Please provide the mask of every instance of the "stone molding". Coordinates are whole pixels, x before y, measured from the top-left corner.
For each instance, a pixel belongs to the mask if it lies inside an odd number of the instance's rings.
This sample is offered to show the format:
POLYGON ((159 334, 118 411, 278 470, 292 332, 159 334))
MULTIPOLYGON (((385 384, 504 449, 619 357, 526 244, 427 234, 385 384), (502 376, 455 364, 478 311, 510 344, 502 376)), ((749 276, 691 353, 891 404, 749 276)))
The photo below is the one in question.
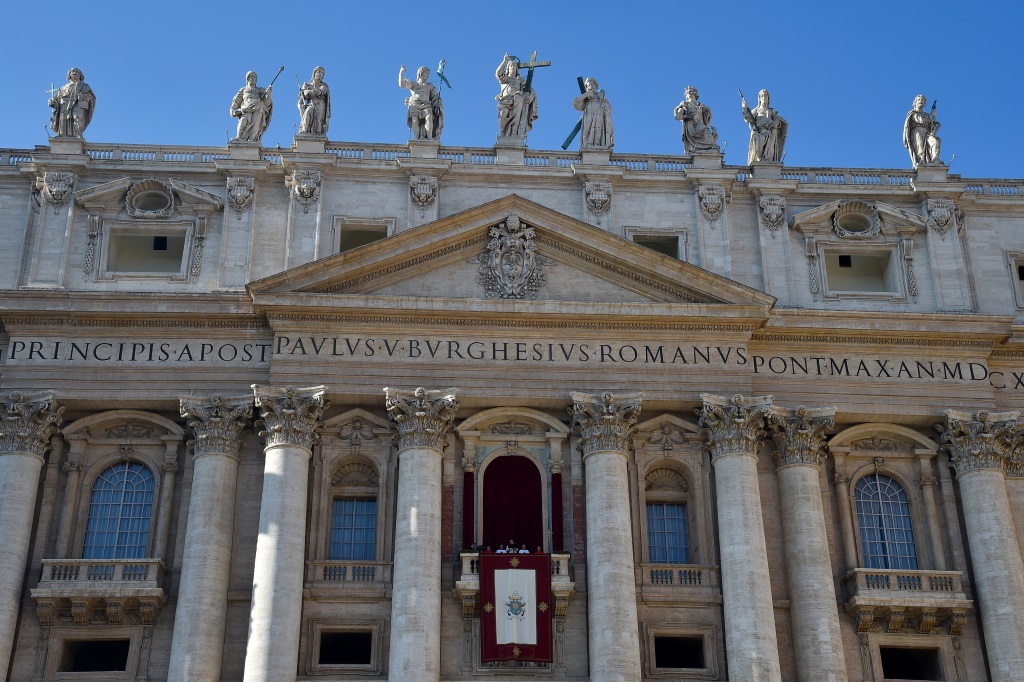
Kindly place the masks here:
POLYGON ((43 458, 50 446, 50 437, 55 433, 62 422, 65 407, 56 403, 53 393, 49 392, 19 393, 13 392, 0 397, 0 453, 26 453, 43 458))
POLYGON ((237 457, 241 444, 242 433, 252 415, 253 401, 247 396, 226 398, 220 395, 214 395, 210 398, 195 396, 180 396, 180 413, 195 436, 194 442, 194 458, 212 454, 225 454, 237 457))
POLYGON ((457 389, 429 390, 420 387, 412 391, 385 387, 386 401, 386 408, 397 432, 398 450, 416 447, 422 447, 443 450, 447 442, 447 433, 450 429, 459 405, 456 397, 457 389))
POLYGON ((730 398, 708 394, 701 394, 703 409, 695 411, 699 416, 698 424, 708 441, 708 446, 713 460, 720 456, 737 453, 749 454, 756 457, 758 440, 764 436, 764 419, 770 408, 775 396, 750 396, 735 395, 730 398))
POLYGON ((775 444, 774 458, 777 470, 789 465, 804 464, 820 467, 821 457, 825 454, 825 440, 824 431, 834 425, 835 407, 809 408, 802 406, 792 409, 772 406, 766 418, 769 433, 775 444))
POLYGON ((319 435, 316 430, 322 426, 321 417, 323 413, 329 406, 329 402, 324 399, 326 387, 321 385, 307 388, 258 386, 253 384, 256 405, 260 410, 260 418, 256 423, 261 429, 258 435, 265 439, 265 447, 280 445, 294 445, 309 450, 319 441, 319 435))
POLYGON ((569 410, 572 420, 572 428, 580 434, 584 457, 596 452, 612 450, 624 453, 628 450, 634 428, 640 412, 643 393, 631 392, 614 395, 608 392, 599 395, 580 392, 570 393, 574 403, 569 410))
POLYGON ((955 468, 957 477, 969 472, 982 469, 995 469, 1005 473, 1009 459, 1014 451, 1018 435, 1014 430, 1019 411, 998 412, 980 411, 976 413, 957 410, 945 410, 946 424, 935 426, 941 433, 941 440, 955 468))

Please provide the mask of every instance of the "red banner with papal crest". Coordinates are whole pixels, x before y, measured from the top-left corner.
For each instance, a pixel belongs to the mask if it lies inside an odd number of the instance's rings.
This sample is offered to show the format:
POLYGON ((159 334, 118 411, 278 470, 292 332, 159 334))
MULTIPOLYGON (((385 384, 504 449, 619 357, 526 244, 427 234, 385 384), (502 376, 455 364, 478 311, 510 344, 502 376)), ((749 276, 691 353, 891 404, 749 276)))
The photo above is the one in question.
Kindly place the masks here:
POLYGON ((481 554, 479 565, 482 662, 512 660, 551 663, 552 659, 552 615, 554 606, 551 593, 551 571, 550 554, 481 554))

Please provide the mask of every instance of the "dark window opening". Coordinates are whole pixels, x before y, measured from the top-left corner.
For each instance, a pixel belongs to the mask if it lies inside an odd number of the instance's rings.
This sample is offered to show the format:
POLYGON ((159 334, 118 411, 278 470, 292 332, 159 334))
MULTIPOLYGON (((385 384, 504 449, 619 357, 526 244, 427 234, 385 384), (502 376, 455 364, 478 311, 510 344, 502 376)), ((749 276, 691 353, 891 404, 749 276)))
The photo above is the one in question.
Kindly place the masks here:
POLYGON ((938 681, 945 680, 940 662, 938 649, 920 649, 880 647, 880 653, 884 679, 938 681))
POLYGON ((1017 265, 1017 272, 1018 280, 1023 281, 1024 281, 1024 265, 1017 265))
POLYGON ((673 637, 664 636, 655 638, 655 668, 692 668, 701 669, 705 668, 704 647, 703 637, 699 636, 673 637))
POLYGON ((852 268, 852 255, 839 255, 838 258, 839 263, 839 267, 846 268, 852 268))
POLYGON ((153 236, 153 251, 166 251, 168 248, 168 238, 165 236, 153 236))
POLYGON ((372 661, 372 632, 322 632, 320 638, 319 665, 369 665, 372 661))
POLYGON ((646 235, 642 237, 634 236, 633 241, 634 243, 645 247, 673 258, 679 258, 678 236, 654 236, 646 235))
POLYGON ((339 252, 343 252, 378 241, 386 237, 387 235, 386 229, 342 228, 340 234, 340 239, 339 252))
POLYGON ((64 641, 59 672, 102 672, 126 671, 130 646, 130 640, 89 640, 85 641, 64 641))

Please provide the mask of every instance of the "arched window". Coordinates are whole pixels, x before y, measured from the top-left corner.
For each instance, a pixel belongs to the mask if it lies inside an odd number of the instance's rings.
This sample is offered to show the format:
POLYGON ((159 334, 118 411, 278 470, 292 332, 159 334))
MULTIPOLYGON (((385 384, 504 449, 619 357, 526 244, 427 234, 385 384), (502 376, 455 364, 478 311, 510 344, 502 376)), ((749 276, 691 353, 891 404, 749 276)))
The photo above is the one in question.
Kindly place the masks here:
POLYGON ((907 494, 901 485, 889 476, 877 472, 863 477, 856 483, 855 496, 863 559, 865 568, 916 570, 918 565, 907 494))
POLYGON ((155 482, 152 472, 143 465, 133 462, 123 462, 107 468, 96 480, 90 501, 83 553, 84 559, 138 559, 146 556, 155 482))
POLYGON ((374 468, 362 462, 350 462, 338 468, 332 478, 332 489, 331 519, 328 558, 332 560, 359 561, 374 561, 376 556, 376 534, 378 477, 374 468))
POLYGON ((646 475, 645 481, 646 524, 647 536, 648 562, 656 563, 687 564, 691 562, 691 547, 688 518, 688 504, 690 487, 684 476, 674 470, 666 468, 657 468, 646 475))

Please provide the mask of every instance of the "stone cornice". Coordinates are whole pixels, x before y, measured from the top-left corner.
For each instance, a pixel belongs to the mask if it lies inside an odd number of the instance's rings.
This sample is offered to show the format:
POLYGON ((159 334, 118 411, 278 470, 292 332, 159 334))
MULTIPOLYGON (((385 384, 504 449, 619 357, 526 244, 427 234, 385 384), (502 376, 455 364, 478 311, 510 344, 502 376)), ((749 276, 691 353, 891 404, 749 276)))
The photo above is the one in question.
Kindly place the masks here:
POLYGON ((0 453, 26 453, 42 458, 50 447, 50 436, 56 432, 62 421, 65 407, 57 404, 53 394, 49 392, 23 393, 14 392, 0 397, 0 453))
POLYGON ((398 447, 400 451, 408 448, 421 447, 442 450, 447 442, 447 434, 451 427, 459 405, 456 397, 457 389, 432 390, 428 391, 421 387, 411 391, 385 387, 386 401, 386 408, 397 432, 398 447))
POLYGON ((262 429, 258 434, 265 439, 266 447, 277 445, 294 445, 309 450, 320 439, 316 429, 322 426, 321 416, 330 404, 324 398, 327 387, 319 386, 297 389, 293 387, 277 388, 266 386, 253 385, 256 406, 260 411, 260 419, 255 423, 262 429))
POLYGON ((570 394, 575 404, 569 409, 572 420, 572 428, 579 433, 585 458, 592 453, 602 451, 617 451, 626 453, 640 412, 643 394, 639 392, 612 394, 607 392, 601 395, 574 392, 570 394))
POLYGON ((946 424, 935 426, 941 433, 941 440, 950 456, 958 477, 969 472, 982 469, 996 469, 1005 473, 1010 458, 1014 452, 1019 436, 1014 430, 1019 412, 991 412, 983 410, 976 413, 957 410, 945 410, 946 424))
POLYGON ((726 397, 709 394, 701 394, 703 408, 697 411, 700 426, 708 441, 708 446, 713 460, 720 456, 739 453, 756 456, 759 439, 766 434, 763 428, 764 420, 774 399, 771 395, 750 397, 739 395, 726 397))
POLYGON ((777 469, 796 464, 806 464, 818 467, 824 452, 825 442, 824 431, 834 425, 835 407, 829 407, 812 409, 802 406, 792 409, 772 406, 766 418, 769 432, 775 444, 774 457, 777 469))
POLYGON ((181 396, 180 401, 180 412, 195 436, 194 445, 195 458, 210 454, 224 454, 236 456, 241 444, 241 435, 252 415, 253 400, 248 396, 226 398, 219 395, 214 395, 208 398, 196 396, 181 396))

